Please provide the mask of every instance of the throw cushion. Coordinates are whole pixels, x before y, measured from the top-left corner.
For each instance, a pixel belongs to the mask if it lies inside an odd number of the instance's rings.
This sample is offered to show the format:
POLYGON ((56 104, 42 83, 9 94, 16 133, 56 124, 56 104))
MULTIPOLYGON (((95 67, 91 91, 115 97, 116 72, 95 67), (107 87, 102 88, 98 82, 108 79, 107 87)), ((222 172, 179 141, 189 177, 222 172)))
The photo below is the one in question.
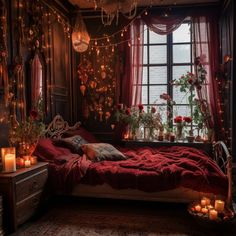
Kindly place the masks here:
POLYGON ((112 161, 123 160, 127 159, 125 155, 123 154, 113 146, 111 144, 105 143, 91 143, 87 144, 83 144, 81 147, 81 148, 88 158, 93 161, 97 161, 110 160, 112 161))
POLYGON ((54 144, 58 146, 65 147, 71 150, 72 153, 76 153, 82 156, 83 152, 81 149, 81 145, 87 143, 87 141, 83 139, 80 135, 76 135, 71 137, 66 138, 56 139, 53 142, 54 144))

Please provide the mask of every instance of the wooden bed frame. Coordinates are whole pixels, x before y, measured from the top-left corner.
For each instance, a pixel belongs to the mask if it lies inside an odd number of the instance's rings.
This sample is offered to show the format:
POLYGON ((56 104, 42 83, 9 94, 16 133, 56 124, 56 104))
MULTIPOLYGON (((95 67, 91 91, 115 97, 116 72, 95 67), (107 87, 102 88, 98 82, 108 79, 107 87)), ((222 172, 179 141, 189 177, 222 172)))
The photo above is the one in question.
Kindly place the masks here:
MULTIPOLYGON (((172 190, 159 192, 149 193, 144 192, 139 190, 129 189, 117 190, 110 187, 109 185, 105 184, 97 186, 93 186, 82 184, 78 184, 72 192, 71 195, 87 197, 107 198, 120 199, 146 200, 153 201, 160 201, 183 202, 190 202, 194 200, 199 200, 202 196, 215 197, 208 194, 191 190, 186 188, 180 188, 172 190)), ((219 141, 214 143, 213 144, 213 158, 218 165, 227 177, 228 179, 228 192, 226 201, 228 206, 231 207, 232 205, 232 157, 229 152, 229 151, 224 142, 219 141)), ((81 123, 77 122, 74 126, 69 126, 67 122, 60 115, 56 115, 52 121, 48 126, 46 133, 46 137, 55 138, 60 138, 67 131, 71 130, 75 130, 79 127, 81 123)))

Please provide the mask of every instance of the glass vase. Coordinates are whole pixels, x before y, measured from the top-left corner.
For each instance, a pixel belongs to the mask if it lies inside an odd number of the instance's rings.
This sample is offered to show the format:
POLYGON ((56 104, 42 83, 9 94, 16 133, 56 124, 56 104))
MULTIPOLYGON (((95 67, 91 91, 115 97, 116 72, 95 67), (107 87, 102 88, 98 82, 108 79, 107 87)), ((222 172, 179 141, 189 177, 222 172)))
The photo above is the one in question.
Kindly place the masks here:
POLYGON ((176 140, 179 141, 183 140, 183 124, 181 123, 177 123, 176 126, 176 140))

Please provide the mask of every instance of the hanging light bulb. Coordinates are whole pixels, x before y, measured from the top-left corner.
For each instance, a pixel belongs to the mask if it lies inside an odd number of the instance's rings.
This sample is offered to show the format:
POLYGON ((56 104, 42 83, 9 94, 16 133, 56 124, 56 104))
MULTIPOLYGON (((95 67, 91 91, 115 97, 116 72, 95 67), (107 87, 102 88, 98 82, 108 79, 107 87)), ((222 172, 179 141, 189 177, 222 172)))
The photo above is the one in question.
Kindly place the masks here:
POLYGON ((76 21, 75 26, 72 33, 72 44, 75 51, 79 52, 83 52, 87 50, 89 45, 90 39, 90 37, 87 31, 86 26, 83 20, 81 15, 79 13, 76 18, 76 21))

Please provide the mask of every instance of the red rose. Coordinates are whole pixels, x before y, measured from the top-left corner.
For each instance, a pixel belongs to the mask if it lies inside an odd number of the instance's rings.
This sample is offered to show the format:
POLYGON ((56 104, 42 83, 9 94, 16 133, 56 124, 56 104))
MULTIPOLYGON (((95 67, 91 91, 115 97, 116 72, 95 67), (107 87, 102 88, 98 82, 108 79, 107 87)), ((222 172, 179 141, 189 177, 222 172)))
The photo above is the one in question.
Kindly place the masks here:
POLYGON ((193 80, 191 76, 189 79, 188 77, 188 83, 191 84, 193 83, 193 80))
POLYGON ((127 116, 128 115, 132 115, 131 114, 130 108, 127 108, 125 112, 127 116))
POLYGON ((144 108, 145 107, 141 104, 139 104, 138 107, 141 112, 144 108))
POLYGON ((166 101, 170 101, 171 99, 171 98, 168 94, 164 93, 160 95, 160 98, 166 100, 166 101))
POLYGON ((155 113, 156 112, 156 108, 155 107, 151 107, 151 113, 155 113))
POLYGON ((31 110, 30 112, 30 116, 33 120, 37 119, 38 115, 38 112, 35 110, 31 110))
POLYGON ((177 123, 181 123, 183 121, 182 116, 178 116, 174 118, 174 122, 177 123))
POLYGON ((183 117, 183 120, 188 123, 191 123, 192 122, 192 118, 190 117, 183 117))

